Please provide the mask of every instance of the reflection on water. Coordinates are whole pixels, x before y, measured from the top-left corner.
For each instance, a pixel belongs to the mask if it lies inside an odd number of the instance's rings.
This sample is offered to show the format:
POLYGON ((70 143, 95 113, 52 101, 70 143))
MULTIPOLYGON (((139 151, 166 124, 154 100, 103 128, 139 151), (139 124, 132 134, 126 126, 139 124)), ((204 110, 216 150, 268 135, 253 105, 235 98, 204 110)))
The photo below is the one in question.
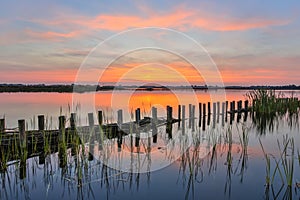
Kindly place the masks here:
MULTIPOLYGON (((16 158, 8 158, 5 153, 5 149, 1 149, 1 158, 8 161, 6 167, 0 174, 1 199, 39 199, 44 198, 53 199, 57 198, 70 199, 97 199, 101 198, 112 199, 160 199, 164 198, 171 199, 262 199, 298 199, 300 190, 295 186, 300 178, 299 165, 297 151, 299 147, 299 123, 298 114, 290 118, 289 114, 268 119, 268 123, 255 122, 252 115, 246 119, 246 115, 242 112, 239 121, 236 113, 233 124, 223 122, 223 117, 219 120, 212 115, 212 119, 204 118, 206 120, 196 118, 193 124, 188 118, 179 128, 177 122, 172 125, 172 138, 169 137, 168 128, 164 125, 157 128, 157 142, 152 141, 152 135, 148 136, 153 127, 149 126, 139 132, 140 136, 139 146, 135 146, 135 134, 123 136, 120 150, 119 138, 106 139, 101 146, 98 140, 87 140, 66 134, 55 142, 48 138, 49 143, 44 143, 41 150, 38 145, 31 144, 31 150, 26 151, 21 148, 15 150, 16 158), (293 166, 292 186, 288 186, 286 179, 281 177, 286 173, 282 164, 283 158, 290 162, 294 159, 293 166), (264 150, 270 159, 270 172, 273 183, 266 186, 266 159, 259 142, 259 137, 263 145, 264 150), (283 135, 288 134, 288 138, 294 138, 294 156, 290 153, 283 154, 285 148, 283 135), (271 120, 273 126, 268 127, 271 120), (265 134, 260 134, 262 129, 265 134), (276 174, 272 178, 274 170, 276 174), (280 147, 276 144, 280 142, 280 147)), ((144 115, 152 117, 152 112, 148 109, 144 115)), ((174 109, 173 116, 177 116, 177 109, 174 109)), ((201 102, 207 102, 206 98, 201 102)), ((172 107, 177 108, 177 104, 172 107)))
MULTIPOLYGON (((251 121, 243 123, 223 126, 219 124, 214 128, 208 128, 204 131, 196 126, 194 133, 188 128, 184 134, 187 139, 189 134, 191 141, 181 138, 176 149, 172 146, 166 146, 166 143, 172 142, 165 131, 165 127, 159 127, 158 143, 148 142, 148 138, 141 139, 141 147, 132 151, 130 147, 130 137, 124 138, 122 152, 118 151, 117 139, 107 140, 105 146, 101 151, 98 145, 80 144, 76 146, 60 143, 56 153, 49 153, 45 156, 36 151, 36 155, 22 163, 22 159, 9 162, 8 170, 1 172, 1 199, 9 199, 14 198, 19 199, 60 198, 81 199, 89 198, 96 199, 100 197, 111 199, 120 198, 128 199, 139 198, 145 195, 149 197, 166 197, 178 199, 220 198, 224 199, 235 199, 242 195, 245 199, 267 198, 274 198, 287 199, 299 196, 295 184, 300 171, 295 169, 293 187, 281 183, 280 175, 276 175, 274 183, 269 187, 265 187, 265 166, 262 152, 257 145, 251 131, 257 131, 251 128, 251 121), (181 151, 180 156, 169 166, 162 169, 141 173, 137 170, 150 169, 157 159, 171 161, 175 151, 181 151), (124 163, 132 166, 127 171, 121 170, 124 163), (210 151, 204 156, 205 148, 210 146, 210 151), (151 151, 157 151, 158 154, 150 154, 151 151), (124 153, 129 152, 129 159, 124 153)), ((181 137, 183 133, 174 123, 173 128, 173 139, 178 133, 181 137)), ((277 153, 271 154, 279 160, 281 156, 277 153)), ((295 161, 294 168, 298 170, 299 166, 295 161)), ((275 163, 271 160, 271 166, 274 170, 275 163)))

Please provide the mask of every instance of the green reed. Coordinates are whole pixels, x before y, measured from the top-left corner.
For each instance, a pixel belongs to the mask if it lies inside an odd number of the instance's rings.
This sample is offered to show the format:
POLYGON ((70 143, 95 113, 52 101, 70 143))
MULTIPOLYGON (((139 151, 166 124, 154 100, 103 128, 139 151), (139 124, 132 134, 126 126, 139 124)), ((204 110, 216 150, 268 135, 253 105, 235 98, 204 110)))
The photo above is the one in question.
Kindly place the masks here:
MULTIPOLYGON (((285 177, 286 184, 290 187, 293 185, 294 167, 294 140, 293 138, 289 138, 286 136, 287 137, 283 137, 283 148, 281 156, 281 161, 285 177)), ((281 146, 278 140, 278 144, 279 150, 281 150, 281 146)))

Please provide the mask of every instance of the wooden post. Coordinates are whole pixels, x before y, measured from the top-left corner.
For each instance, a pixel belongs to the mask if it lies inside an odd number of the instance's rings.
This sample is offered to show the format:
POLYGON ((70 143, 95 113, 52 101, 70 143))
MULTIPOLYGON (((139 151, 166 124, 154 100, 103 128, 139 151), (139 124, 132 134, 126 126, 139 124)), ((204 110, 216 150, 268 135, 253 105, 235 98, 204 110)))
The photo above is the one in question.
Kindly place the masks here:
POLYGON ((98 137, 99 145, 99 150, 103 150, 103 145, 104 135, 102 127, 103 121, 103 113, 100 109, 98 112, 98 117, 99 133, 99 139, 98 137))
POLYGON ((191 128, 191 122, 192 118, 191 120, 192 116, 192 106, 190 103, 188 108, 189 116, 189 120, 188 127, 191 128))
POLYGON ((248 121, 247 120, 248 114, 248 109, 249 101, 247 100, 245 100, 244 105, 245 106, 244 109, 244 122, 248 121))
POLYGON ((215 128, 216 122, 216 104, 217 103, 213 102, 213 128, 215 128))
POLYGON ((66 121, 65 116, 59 116, 59 130, 61 131, 65 131, 65 125, 66 121))
POLYGON ((221 116, 222 120, 222 126, 226 125, 225 124, 224 113, 225 115, 225 105, 226 107, 225 102, 222 102, 222 118, 221 116))
POLYGON ((153 107, 152 108, 152 119, 151 123, 152 121, 151 125, 152 131, 153 143, 157 143, 157 108, 153 107))
POLYGON ((185 105, 182 105, 182 134, 185 134, 185 105))
POLYGON ((167 121, 166 132, 167 132, 170 139, 172 138, 172 115, 173 117, 172 113, 172 109, 173 110, 171 106, 167 106, 167 121))
POLYGON ((238 108, 237 107, 239 113, 240 111, 241 113, 242 107, 242 101, 241 100, 237 102, 238 108))
POLYGON ((71 113, 70 122, 70 124, 71 130, 75 130, 76 126, 76 122, 75 124, 76 118, 76 113, 71 113))
POLYGON ((229 121, 228 120, 228 101, 226 101, 225 104, 225 122, 229 121))
POLYGON ((238 109, 237 107, 238 112, 237 117, 237 122, 239 122, 241 118, 242 106, 242 101, 241 100, 237 102, 237 105, 238 109))
POLYGON ((139 128, 140 118, 141 120, 140 113, 140 108, 137 108, 135 112, 136 118, 136 125, 137 127, 135 141, 135 146, 138 147, 139 147, 140 143, 139 145, 140 139, 139 128))
POLYGON ((195 130, 195 105, 192 105, 192 124, 191 122, 192 128, 193 133, 195 130))
POLYGON ((202 103, 199 103, 199 121, 198 126, 201 127, 202 113, 202 103))
MULTIPOLYGON (((94 121, 94 117, 93 113, 88 113, 88 118, 89 128, 90 140, 89 145, 90 143, 89 148, 90 152, 91 150, 94 146, 92 146, 92 142, 93 144, 95 140, 95 134, 94 125, 95 125, 94 121)), ((89 158, 90 159, 91 159, 90 155, 89 158)))
POLYGON ((43 131, 44 129, 44 123, 45 119, 44 121, 44 115, 39 115, 38 118, 38 129, 39 131, 43 131))
POLYGON ((139 123, 141 119, 140 108, 137 108, 135 112, 136 116, 136 122, 139 126, 139 123))
POLYGON ((203 123, 202 130, 205 131, 206 121, 206 105, 204 102, 203 107, 203 121, 202 125, 203 123))
POLYGON ((181 118, 181 105, 178 105, 178 128, 180 128, 181 118))
POLYGON ((20 170, 20 179, 24 179, 26 176, 26 167, 27 151, 27 138, 25 128, 25 120, 21 119, 23 120, 18 120, 19 135, 20 141, 20 148, 21 150, 19 172, 20 170))
POLYGON ((25 120, 21 119, 23 120, 18 120, 19 135, 20 139, 20 144, 21 148, 25 148, 27 145, 27 138, 25 130, 25 120))
POLYGON ((122 133, 121 135, 123 120, 123 112, 121 109, 117 111, 118 118, 117 120, 118 128, 117 132, 118 130, 117 142, 119 150, 120 149, 122 145, 122 133))
POLYGON ((232 102, 230 102, 230 125, 232 125, 232 121, 234 120, 234 103, 232 102))
POLYGON ((211 102, 208 102, 208 115, 212 114, 211 113, 211 102))
POLYGON ((5 119, 3 118, 4 119, 0 119, 0 133, 3 133, 5 130, 5 119))
POLYGON ((217 102, 217 123, 219 123, 220 113, 220 102, 217 102))
POLYGON ((157 108, 153 107, 152 108, 152 129, 153 143, 157 143, 157 108))
POLYGON ((249 102, 250 101, 246 100, 245 99, 244 106, 245 111, 248 111, 249 102))
POLYGON ((207 126, 211 125, 210 124, 211 118, 211 104, 212 103, 208 102, 208 113, 207 126))
POLYGON ((101 127, 103 123, 103 113, 100 109, 98 112, 98 123, 101 127))

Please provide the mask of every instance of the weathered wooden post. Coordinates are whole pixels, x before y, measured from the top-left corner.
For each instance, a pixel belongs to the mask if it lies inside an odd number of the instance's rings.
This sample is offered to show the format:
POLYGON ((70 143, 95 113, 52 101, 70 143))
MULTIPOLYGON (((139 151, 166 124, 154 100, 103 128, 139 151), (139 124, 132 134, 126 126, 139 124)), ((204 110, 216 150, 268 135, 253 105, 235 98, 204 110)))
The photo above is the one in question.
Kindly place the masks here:
POLYGON ((211 118, 211 105, 210 104, 212 103, 208 102, 208 114, 207 118, 208 116, 207 121, 207 126, 211 125, 210 124, 211 118))
POLYGON ((237 102, 237 104, 238 108, 237 108, 239 113, 240 112, 242 111, 242 101, 241 100, 237 102))
POLYGON ((152 129, 153 143, 157 143, 157 108, 153 107, 152 108, 152 129))
POLYGON ((202 113, 202 103, 199 103, 199 121, 198 126, 201 127, 202 113))
MULTIPOLYGON (((88 117, 89 129, 90 138, 89 145, 89 151, 91 152, 93 150, 94 146, 95 145, 91 145, 95 142, 95 131, 94 127, 95 125, 94 118, 94 114, 92 113, 88 113, 88 117)), ((88 159, 89 161, 93 160, 93 155, 92 153, 89 153, 88 159)))
POLYGON ((167 121, 166 132, 167 132, 170 139, 172 139, 172 115, 173 117, 172 113, 172 109, 173 110, 171 106, 167 106, 167 121))
POLYGON ((0 133, 3 133, 5 130, 5 119, 3 118, 4 119, 0 119, 0 133))
POLYGON ((66 121, 65 116, 59 116, 59 131, 62 131, 60 132, 65 131, 65 125, 66 121))
POLYGON ((241 118, 242 106, 242 100, 238 101, 237 103, 238 109, 237 107, 238 111, 237 118, 237 122, 239 122, 241 118))
POLYGON ((70 126, 71 130, 75 130, 76 126, 76 121, 75 123, 76 119, 76 113, 71 113, 70 122, 70 126))
POLYGON ((98 112, 98 123, 101 127, 103 123, 103 113, 100 109, 98 112))
POLYGON ((225 104, 225 122, 229 121, 228 120, 228 101, 226 101, 225 104))
POLYGON ((44 129, 44 121, 45 123, 44 115, 39 115, 38 118, 38 129, 39 131, 43 131, 44 129))
MULTIPOLYGON (((59 162, 59 166, 60 168, 64 168, 65 167, 67 162, 66 153, 65 135, 65 132, 66 120, 65 116, 59 116, 59 129, 58 146, 58 150, 59 162)), ((71 113, 71 117, 72 119, 72 115, 71 113)), ((73 116, 74 118, 74 115, 73 116)))
POLYGON ((25 128, 25 120, 21 119, 23 120, 18 120, 19 137, 20 143, 20 147, 21 151, 20 156, 20 165, 19 163, 20 171, 20 179, 24 179, 26 176, 26 169, 27 151, 27 138, 25 128))
POLYGON ((188 123, 189 121, 188 125, 189 129, 191 128, 191 124, 192 118, 191 120, 192 116, 192 104, 189 104, 188 110, 189 114, 189 119, 188 123))
POLYGON ((180 128, 181 120, 181 105, 178 105, 178 128, 180 128))
POLYGON ((27 144, 27 138, 25 130, 25 120, 21 119, 23 120, 18 120, 19 136, 20 140, 20 144, 21 148, 26 148, 27 144))
POLYGON ((244 122, 248 121, 247 120, 248 115, 248 111, 249 101, 247 100, 245 100, 244 105, 244 122))
POLYGON ((137 108, 135 112, 136 116, 136 123, 138 123, 138 126, 141 119, 140 108, 137 108))
POLYGON ((204 102, 203 107, 203 121, 202 125, 203 123, 202 130, 205 131, 206 121, 206 105, 204 102))
POLYGON ((141 120, 140 112, 140 108, 137 108, 135 112, 136 118, 136 126, 137 126, 136 130, 135 145, 137 147, 139 147, 140 137, 139 128, 140 118, 141 120))
POLYGON ((192 105, 192 130, 194 133, 195 129, 195 105, 192 105))
POLYGON ((217 103, 213 102, 213 128, 215 128, 216 122, 216 104, 217 103))
POLYGON ((182 134, 185 134, 185 116, 186 118, 185 113, 185 105, 182 105, 182 134))
POLYGON ((226 125, 225 124, 224 113, 225 115, 225 105, 226 107, 225 102, 222 102, 222 112, 221 116, 222 120, 222 126, 226 125))
POLYGON ((250 101, 246 100, 244 102, 244 107, 245 111, 248 111, 249 102, 250 101))
POLYGON ((233 102, 230 102, 230 125, 232 125, 232 121, 234 120, 234 114, 235 110, 234 112, 234 106, 233 102))
POLYGON ((122 143, 122 135, 121 131, 122 132, 123 116, 123 112, 121 109, 117 111, 118 117, 117 122, 118 126, 118 130, 116 131, 118 131, 117 142, 119 150, 121 149, 122 143))
POLYGON ((103 146, 104 134, 102 126, 103 122, 103 113, 100 109, 98 112, 98 117, 99 133, 99 137, 98 142, 99 140, 99 147, 98 145, 99 150, 103 150, 103 146))
POLYGON ((220 102, 217 102, 217 123, 219 123, 220 113, 220 102))

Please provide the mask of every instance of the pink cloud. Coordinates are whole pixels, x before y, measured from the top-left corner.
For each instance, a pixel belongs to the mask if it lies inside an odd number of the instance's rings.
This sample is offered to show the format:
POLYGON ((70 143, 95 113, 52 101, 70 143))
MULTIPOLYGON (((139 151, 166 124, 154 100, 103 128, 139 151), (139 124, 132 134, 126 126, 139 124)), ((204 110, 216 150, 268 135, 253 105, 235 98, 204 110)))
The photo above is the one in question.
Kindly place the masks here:
MULTIPOLYGON (((129 28, 146 27, 161 27, 172 28, 181 30, 198 29, 202 29, 212 31, 243 31, 251 29, 262 28, 270 26, 275 26, 287 24, 289 21, 285 20, 257 18, 239 19, 231 17, 223 17, 220 15, 214 15, 201 11, 186 8, 182 6, 169 12, 163 13, 155 12, 150 9, 147 9, 144 16, 137 15, 115 14, 100 14, 94 17, 80 16, 76 14, 68 15, 64 16, 62 15, 53 20, 44 20, 36 19, 30 20, 42 25, 52 27, 58 27, 63 30, 69 30, 63 33, 50 31, 46 32, 42 32, 26 31, 30 36, 42 39, 55 40, 59 40, 67 38, 77 37, 90 31, 97 30, 122 31, 129 28)), ((141 9, 145 11, 145 8, 141 9)))
POLYGON ((78 36, 79 34, 80 36, 80 32, 72 31, 73 32, 63 33, 50 31, 44 32, 36 32, 31 30, 27 30, 26 29, 25 34, 31 38, 42 39, 42 40, 59 41, 68 38, 73 38, 78 36))

